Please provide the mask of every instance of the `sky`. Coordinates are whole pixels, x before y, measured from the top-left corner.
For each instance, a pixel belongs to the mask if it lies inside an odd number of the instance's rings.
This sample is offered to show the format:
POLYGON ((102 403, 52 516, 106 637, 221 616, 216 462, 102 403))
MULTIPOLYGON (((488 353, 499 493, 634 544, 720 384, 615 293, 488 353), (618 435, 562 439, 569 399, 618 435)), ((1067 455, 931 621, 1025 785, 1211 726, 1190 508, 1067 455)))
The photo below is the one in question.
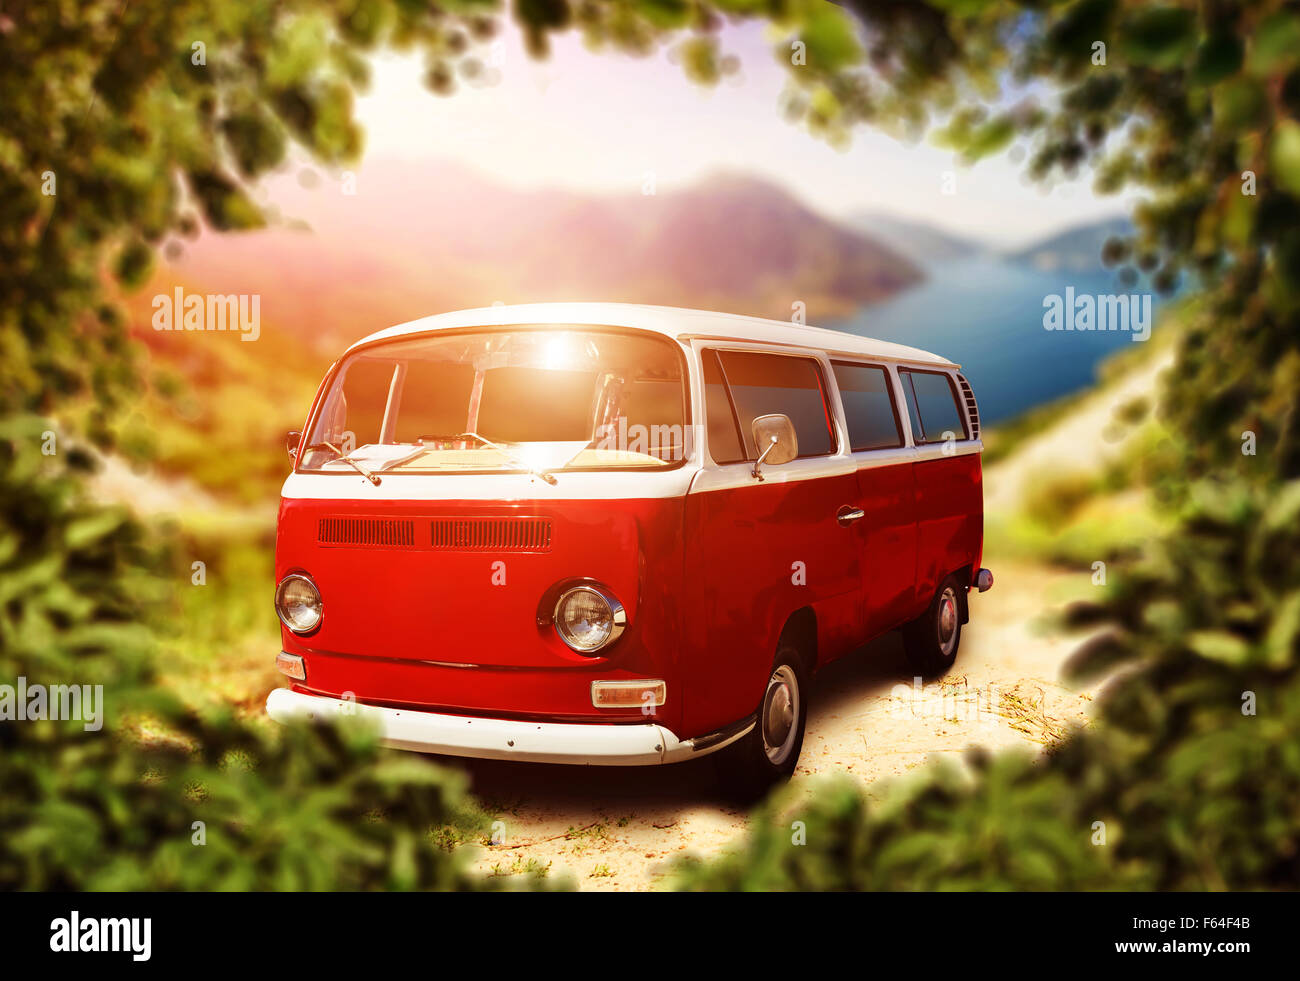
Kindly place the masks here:
POLYGON ((724 48, 742 59, 740 76, 710 88, 690 82, 664 52, 644 58, 589 50, 574 35, 560 38, 547 61, 529 59, 513 26, 486 54, 499 79, 494 85, 461 85, 451 97, 435 96, 422 85, 420 59, 389 54, 375 59, 371 90, 358 101, 358 115, 367 133, 366 159, 454 160, 519 189, 561 188, 599 193, 639 193, 647 173, 653 173, 657 190, 670 190, 721 172, 746 172, 778 182, 810 207, 838 221, 875 210, 914 219, 1000 247, 1022 246, 1067 227, 1118 214, 1126 210, 1120 198, 1094 196, 1086 178, 1047 192, 1023 182, 1020 168, 1004 155, 962 168, 950 152, 925 144, 907 145, 871 129, 859 129, 849 150, 837 150, 781 118, 778 105, 787 69, 777 63, 763 25, 749 24, 723 31, 724 48), (956 194, 942 193, 943 173, 955 172, 956 194))

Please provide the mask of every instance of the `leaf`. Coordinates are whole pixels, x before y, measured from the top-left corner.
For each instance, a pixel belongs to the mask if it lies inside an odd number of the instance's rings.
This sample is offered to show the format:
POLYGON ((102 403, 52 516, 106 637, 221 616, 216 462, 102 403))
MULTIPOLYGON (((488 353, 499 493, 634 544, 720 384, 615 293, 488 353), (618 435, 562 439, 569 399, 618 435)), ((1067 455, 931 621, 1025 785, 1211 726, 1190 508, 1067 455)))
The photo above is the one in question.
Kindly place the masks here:
POLYGON ((1003 115, 976 128, 964 150, 964 154, 967 159, 974 161, 1002 150, 1014 139, 1016 129, 1013 120, 1009 117, 1003 115))
POLYGON ((1176 7, 1158 7, 1139 12, 1127 19, 1121 31, 1121 51, 1134 64, 1160 69, 1168 69, 1176 67, 1191 55, 1196 45, 1196 13, 1192 10, 1176 7))
POLYGON ((1270 148, 1270 160, 1274 181, 1293 197, 1300 198, 1300 124, 1293 120, 1284 120, 1278 124, 1274 132, 1270 148))
POLYGON ((860 57, 861 50, 855 37, 851 20, 839 10, 829 5, 819 5, 805 20, 800 36, 807 46, 808 65, 820 72, 834 72, 843 68, 860 57))
POLYGON ((69 523, 64 532, 64 540, 68 547, 73 550, 80 549, 108 535, 123 524, 125 517, 121 511, 106 510, 76 519, 69 523))
POLYGON ((1250 56, 1249 67, 1253 74, 1270 75, 1291 66, 1300 56, 1300 17, 1284 11, 1279 11, 1264 18, 1255 30, 1250 56))
POLYGON ((1217 122, 1226 129, 1244 130, 1253 128, 1265 119, 1268 105, 1267 97, 1261 85, 1255 81, 1243 78, 1223 83, 1215 87, 1212 99, 1213 112, 1217 122))
POLYGON ((277 165, 284 157, 286 143, 282 129, 271 114, 260 108, 248 108, 231 114, 222 122, 221 127, 240 171, 247 177, 254 177, 277 165))
POLYGON ((1187 636, 1187 640, 1189 647, 1204 658, 1229 665, 1242 665, 1249 659, 1250 647, 1242 638, 1224 631, 1195 631, 1187 636))
POLYGON ((1230 34, 1223 34, 1209 37, 1201 44, 1189 78, 1193 83, 1206 86, 1215 84, 1240 70, 1243 60, 1243 47, 1239 38, 1230 34))
POLYGON ((1300 526, 1300 480, 1292 480, 1287 483, 1273 496, 1264 513, 1264 527, 1272 532, 1300 526))
POLYGON ((114 271, 115 278, 130 290, 143 284, 152 268, 153 260, 153 251, 146 243, 139 240, 133 240, 122 249, 117 258, 114 271))
POLYGON ((1264 641, 1265 659, 1270 667, 1282 668, 1291 664, 1295 658, 1300 640, 1300 589, 1292 592, 1280 603, 1264 641))

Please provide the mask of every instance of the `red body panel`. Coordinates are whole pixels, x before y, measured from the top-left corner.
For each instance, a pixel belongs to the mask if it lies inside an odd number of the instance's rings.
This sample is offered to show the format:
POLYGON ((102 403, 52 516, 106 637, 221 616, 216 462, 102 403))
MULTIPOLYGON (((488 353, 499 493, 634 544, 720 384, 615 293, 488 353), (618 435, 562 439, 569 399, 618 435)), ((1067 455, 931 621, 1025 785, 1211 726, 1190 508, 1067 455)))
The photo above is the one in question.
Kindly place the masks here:
POLYGON ((865 518, 856 525, 863 550, 863 605, 864 635, 872 638, 919 614, 915 574, 917 562, 917 521, 914 463, 904 462, 884 467, 861 467, 858 472, 858 504, 865 512, 865 518))
POLYGON ((400 501, 282 500, 277 541, 276 580, 293 571, 309 572, 321 591, 325 613, 318 630, 303 638, 282 627, 283 650, 304 655, 309 669, 304 689, 338 696, 351 691, 359 701, 427 708, 458 713, 593 720, 648 721, 639 711, 597 710, 590 703, 591 680, 658 677, 668 682, 668 698, 654 719, 672 727, 679 721, 683 698, 676 674, 680 648, 681 543, 682 499, 516 502, 400 501), (593 577, 611 588, 627 610, 629 625, 607 657, 586 658, 571 651, 548 625, 538 625, 539 600, 558 581, 593 577), (430 546, 430 519, 435 516, 548 516, 554 528, 549 552, 433 550, 430 546), (342 547, 317 543, 320 518, 379 516, 412 518, 416 533, 412 545, 342 547))
POLYGON ((835 520, 838 509, 858 499, 856 475, 852 474, 787 482, 749 483, 738 487, 690 493, 686 510, 686 634, 695 653, 682 663, 687 724, 705 733, 753 713, 759 704, 782 627, 793 612, 810 606, 817 615, 819 649, 839 654, 861 642, 861 554, 855 529, 842 527, 835 520))
POLYGON ((969 566, 973 572, 978 570, 982 547, 983 524, 982 475, 979 453, 920 461, 913 465, 916 489, 917 535, 917 588, 918 612, 929 602, 939 583, 945 576, 969 566))

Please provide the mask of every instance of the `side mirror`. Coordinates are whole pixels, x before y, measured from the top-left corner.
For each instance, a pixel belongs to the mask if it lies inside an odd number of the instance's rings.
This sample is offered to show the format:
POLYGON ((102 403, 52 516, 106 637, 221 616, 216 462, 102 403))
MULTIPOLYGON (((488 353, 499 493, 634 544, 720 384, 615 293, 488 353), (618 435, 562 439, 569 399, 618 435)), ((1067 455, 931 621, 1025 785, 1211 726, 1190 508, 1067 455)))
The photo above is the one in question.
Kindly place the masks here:
POLYGON ((287 452, 291 459, 296 459, 297 453, 301 443, 302 433, 299 431, 291 431, 286 434, 285 441, 285 447, 287 452))
POLYGON ((755 445, 759 454, 751 473, 756 479, 763 480, 759 467, 765 462, 771 465, 782 465, 796 458, 798 454, 798 446, 797 437, 792 423, 788 416, 778 413, 759 416, 754 419, 751 427, 755 445))

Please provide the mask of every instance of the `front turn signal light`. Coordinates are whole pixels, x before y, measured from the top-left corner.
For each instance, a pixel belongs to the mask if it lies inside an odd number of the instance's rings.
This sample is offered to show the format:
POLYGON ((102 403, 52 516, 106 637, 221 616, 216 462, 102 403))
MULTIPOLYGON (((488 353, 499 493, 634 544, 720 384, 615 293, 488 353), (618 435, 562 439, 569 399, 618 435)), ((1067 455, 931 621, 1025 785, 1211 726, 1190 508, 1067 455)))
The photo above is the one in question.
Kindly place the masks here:
POLYGON ((592 705, 597 708, 643 708, 647 706, 656 709, 663 706, 666 700, 666 684, 663 680, 648 679, 642 680, 595 681, 591 685, 592 705))
POLYGON ((276 658, 276 666, 277 670, 292 680, 306 681, 305 660, 300 656, 281 651, 276 658))

